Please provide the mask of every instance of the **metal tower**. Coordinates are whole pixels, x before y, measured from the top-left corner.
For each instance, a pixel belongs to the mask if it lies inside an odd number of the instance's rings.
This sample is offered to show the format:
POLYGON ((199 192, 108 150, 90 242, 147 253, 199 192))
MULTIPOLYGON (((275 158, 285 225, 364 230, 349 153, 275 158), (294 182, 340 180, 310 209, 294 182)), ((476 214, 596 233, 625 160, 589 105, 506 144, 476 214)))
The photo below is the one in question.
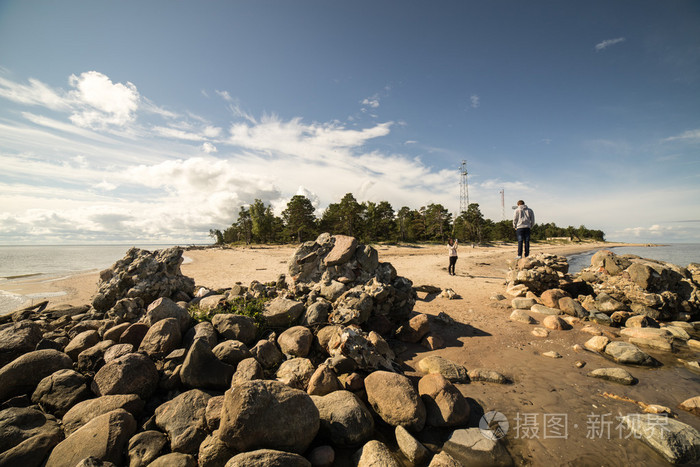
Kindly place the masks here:
POLYGON ((460 167, 460 214, 468 210, 469 203, 468 184, 466 162, 467 161, 463 160, 460 167))

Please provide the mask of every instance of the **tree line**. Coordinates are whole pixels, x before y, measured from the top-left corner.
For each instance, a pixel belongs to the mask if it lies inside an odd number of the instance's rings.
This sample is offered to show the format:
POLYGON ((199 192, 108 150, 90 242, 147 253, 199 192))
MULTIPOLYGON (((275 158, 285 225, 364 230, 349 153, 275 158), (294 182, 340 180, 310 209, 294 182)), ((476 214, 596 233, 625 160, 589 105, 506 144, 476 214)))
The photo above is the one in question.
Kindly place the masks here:
MULTIPOLYGON (((225 230, 211 229, 209 233, 216 244, 245 243, 277 244, 313 240, 321 232, 354 236, 365 243, 388 242, 444 242, 448 237, 457 238, 460 242, 483 243, 498 241, 516 241, 512 220, 495 221, 484 218, 477 203, 471 203, 468 208, 455 218, 443 205, 432 203, 415 210, 404 205, 396 212, 388 201, 376 202, 369 201, 358 203, 352 193, 347 193, 339 202, 330 204, 317 219, 311 200, 301 194, 293 196, 279 217, 274 215, 270 206, 257 199, 251 205, 240 207, 237 221, 225 230)), ((554 237, 567 237, 573 240, 591 239, 604 242, 604 231, 589 229, 582 225, 577 228, 570 226, 562 228, 552 223, 534 225, 530 234, 533 240, 543 240, 554 237)))

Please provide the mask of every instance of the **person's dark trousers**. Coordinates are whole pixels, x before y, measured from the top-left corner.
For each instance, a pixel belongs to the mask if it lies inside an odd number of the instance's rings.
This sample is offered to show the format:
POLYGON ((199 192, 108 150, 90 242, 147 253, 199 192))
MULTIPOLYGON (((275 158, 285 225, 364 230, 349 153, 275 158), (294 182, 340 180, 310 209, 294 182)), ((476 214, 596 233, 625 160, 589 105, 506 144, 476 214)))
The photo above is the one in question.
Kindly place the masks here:
POLYGON ((524 248, 524 257, 529 257, 530 238, 531 228, 518 228, 516 232, 518 243, 518 256, 521 257, 523 256, 523 246, 524 248))
POLYGON ((456 256, 450 256, 449 259, 448 273, 454 275, 455 273, 455 267, 458 257, 456 256))

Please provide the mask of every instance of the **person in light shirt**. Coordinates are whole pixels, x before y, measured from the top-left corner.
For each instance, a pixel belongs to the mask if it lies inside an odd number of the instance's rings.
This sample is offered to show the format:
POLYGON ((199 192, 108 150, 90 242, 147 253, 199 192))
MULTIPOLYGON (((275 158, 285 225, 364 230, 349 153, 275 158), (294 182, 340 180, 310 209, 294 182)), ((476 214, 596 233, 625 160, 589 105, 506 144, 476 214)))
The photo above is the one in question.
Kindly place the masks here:
POLYGON ((457 251, 458 243, 457 239, 448 238, 448 252, 449 258, 448 273, 451 275, 455 275, 455 267, 458 257, 457 251))

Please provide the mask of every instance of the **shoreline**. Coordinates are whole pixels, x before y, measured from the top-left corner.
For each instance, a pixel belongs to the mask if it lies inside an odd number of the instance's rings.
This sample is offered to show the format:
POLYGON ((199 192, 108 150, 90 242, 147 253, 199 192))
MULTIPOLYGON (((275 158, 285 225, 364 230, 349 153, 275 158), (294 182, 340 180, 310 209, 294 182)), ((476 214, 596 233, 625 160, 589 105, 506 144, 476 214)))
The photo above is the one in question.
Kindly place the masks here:
MULTIPOLYGON (((99 268, 80 271, 61 273, 33 273, 0 278, 0 293, 19 304, 12 308, 0 306, 0 316, 8 314, 39 301, 49 299, 50 306, 68 304, 78 305, 90 303, 93 296, 96 292, 99 279, 99 268)), ((207 260, 211 260, 216 252, 238 252, 245 251, 262 253, 284 250, 290 250, 289 256, 297 248, 299 244, 271 245, 254 245, 233 245, 183 246, 185 260, 181 268, 186 276, 190 264, 196 261, 201 263, 191 268, 197 285, 208 285, 197 282, 198 276, 208 276, 205 270, 207 260)), ((662 245, 650 244, 611 242, 551 242, 531 242, 531 249, 536 252, 538 248, 547 249, 561 249, 567 251, 563 256, 587 253, 594 250, 609 247, 654 247, 662 245)), ((460 251, 487 253, 509 248, 515 249, 518 245, 514 242, 505 242, 497 244, 480 245, 460 244, 460 251)), ((397 249, 442 249, 442 244, 377 244, 373 245, 380 253, 397 249)), ((255 276, 262 271, 255 267, 254 261, 249 261, 251 270, 242 275, 240 282, 247 285, 251 280, 264 280, 255 276)), ((223 284, 216 287, 230 287, 231 283, 212 278, 214 283, 223 284)), ((265 282, 274 280, 278 277, 264 278, 265 282)), ((284 266, 279 273, 287 272, 284 266)))

